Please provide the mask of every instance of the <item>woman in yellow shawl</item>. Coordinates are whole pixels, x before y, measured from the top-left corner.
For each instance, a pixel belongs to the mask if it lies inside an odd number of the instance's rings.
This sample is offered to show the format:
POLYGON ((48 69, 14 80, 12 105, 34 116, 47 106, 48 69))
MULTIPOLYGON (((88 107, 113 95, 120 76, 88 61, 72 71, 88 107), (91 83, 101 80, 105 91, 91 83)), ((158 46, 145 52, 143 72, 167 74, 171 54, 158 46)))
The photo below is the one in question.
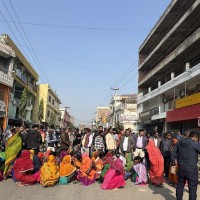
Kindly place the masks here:
POLYGON ((7 177, 11 171, 11 167, 19 152, 21 151, 22 147, 22 140, 20 136, 20 132, 19 131, 16 133, 10 138, 8 140, 6 143, 5 154, 5 164, 4 173, 4 177, 7 177))
POLYGON ((40 179, 41 177, 40 184, 45 187, 46 187, 55 185, 58 181, 59 177, 59 166, 57 165, 55 157, 52 155, 51 154, 48 158, 48 161, 42 165, 44 166, 41 167, 40 174, 40 179))
POLYGON ((68 184, 75 174, 76 170, 76 167, 71 164, 72 160, 71 156, 70 155, 66 155, 63 159, 61 163, 60 164, 60 168, 59 173, 60 177, 59 180, 59 184, 64 185, 68 184))

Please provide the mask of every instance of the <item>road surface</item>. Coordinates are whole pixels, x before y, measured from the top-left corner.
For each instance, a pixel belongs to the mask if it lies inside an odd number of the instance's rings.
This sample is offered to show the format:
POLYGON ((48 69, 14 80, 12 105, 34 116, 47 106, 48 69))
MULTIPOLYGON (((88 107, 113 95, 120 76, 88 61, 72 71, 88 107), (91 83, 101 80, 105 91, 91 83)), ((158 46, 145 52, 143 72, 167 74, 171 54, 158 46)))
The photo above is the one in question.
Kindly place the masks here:
MULTIPOLYGON (((164 185, 164 187, 153 187, 148 185, 146 186, 135 186, 132 182, 128 181, 126 187, 116 191, 115 190, 109 191, 105 191, 100 188, 98 182, 92 185, 87 187, 85 187, 79 184, 74 184, 72 183, 68 185, 63 186, 57 185, 53 187, 45 188, 38 184, 33 186, 25 186, 21 187, 17 185, 10 179, 5 181, 0 182, 0 200, 56 200, 54 199, 63 200, 132 200, 175 200, 175 189, 167 184, 164 185)), ((188 194, 187 189, 184 195, 184 200, 188 200, 188 194)), ((198 191, 200 193, 200 187, 198 191)))

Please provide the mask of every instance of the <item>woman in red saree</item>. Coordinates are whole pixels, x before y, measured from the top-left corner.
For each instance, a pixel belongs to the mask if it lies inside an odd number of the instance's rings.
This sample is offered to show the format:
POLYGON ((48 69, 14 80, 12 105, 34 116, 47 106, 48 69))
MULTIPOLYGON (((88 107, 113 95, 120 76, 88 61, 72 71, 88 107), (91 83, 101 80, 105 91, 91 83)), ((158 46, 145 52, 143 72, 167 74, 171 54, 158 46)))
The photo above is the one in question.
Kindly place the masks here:
POLYGON ((116 159, 107 172, 106 172, 103 183, 101 186, 102 189, 107 190, 117 189, 122 187, 126 185, 126 183, 124 177, 125 173, 123 164, 121 160, 122 159, 116 159))
POLYGON ((94 165, 92 161, 89 157, 87 153, 83 153, 82 156, 82 160, 79 172, 78 173, 77 179, 85 186, 87 186, 93 184, 96 180, 96 171, 94 169, 94 165))
POLYGON ((28 150, 24 150, 19 158, 17 159, 16 160, 13 167, 14 173, 14 179, 21 185, 32 185, 36 183, 37 182, 37 178, 34 174, 30 174, 34 169, 34 167, 32 159, 30 157, 30 152, 28 150))
POLYGON ((150 176, 150 180, 151 184, 156 185, 162 185, 164 182, 164 160, 162 155, 158 147, 156 147, 153 139, 150 139, 148 144, 146 148, 149 156, 150 164, 150 170, 149 174, 150 176))

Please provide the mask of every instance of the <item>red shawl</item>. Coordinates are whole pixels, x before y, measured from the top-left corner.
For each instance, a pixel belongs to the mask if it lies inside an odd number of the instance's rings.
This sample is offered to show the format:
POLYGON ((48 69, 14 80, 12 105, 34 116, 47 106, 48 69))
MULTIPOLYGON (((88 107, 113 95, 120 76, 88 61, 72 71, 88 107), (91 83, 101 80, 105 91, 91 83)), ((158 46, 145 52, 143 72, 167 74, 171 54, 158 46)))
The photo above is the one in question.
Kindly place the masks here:
POLYGON ((28 150, 24 150, 19 158, 15 161, 14 165, 14 169, 15 173, 21 173, 33 170, 34 169, 33 162, 30 158, 30 152, 28 150))
POLYGON ((163 184, 164 182, 164 160, 162 155, 158 147, 156 147, 154 142, 151 138, 147 146, 147 150, 150 162, 150 179, 153 184, 158 185, 163 184))

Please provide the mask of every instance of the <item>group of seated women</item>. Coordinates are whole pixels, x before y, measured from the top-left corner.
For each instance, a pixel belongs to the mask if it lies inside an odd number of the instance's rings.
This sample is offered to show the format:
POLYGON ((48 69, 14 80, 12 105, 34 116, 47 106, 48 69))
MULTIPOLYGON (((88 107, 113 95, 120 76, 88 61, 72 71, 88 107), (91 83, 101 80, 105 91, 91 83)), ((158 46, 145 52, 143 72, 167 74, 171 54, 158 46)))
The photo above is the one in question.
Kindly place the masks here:
POLYGON ((147 180, 146 167, 142 164, 142 160, 140 157, 136 157, 133 161, 132 154, 126 154, 125 158, 123 158, 119 155, 115 156, 113 152, 109 152, 103 157, 101 153, 95 152, 90 156, 86 153, 81 154, 81 152, 78 152, 71 154, 67 151, 61 152, 60 156, 56 156, 54 152, 49 152, 45 154, 39 152, 36 156, 33 150, 23 150, 20 155, 15 161, 12 168, 12 175, 13 179, 17 184, 21 186, 26 185, 32 185, 38 183, 45 187, 52 186, 58 183, 61 185, 66 185, 70 183, 70 182, 79 183, 85 186, 91 185, 96 182, 96 181, 100 183, 100 187, 105 190, 118 189, 123 187, 127 184, 125 180, 130 177, 132 181, 136 184, 146 184, 147 180))

